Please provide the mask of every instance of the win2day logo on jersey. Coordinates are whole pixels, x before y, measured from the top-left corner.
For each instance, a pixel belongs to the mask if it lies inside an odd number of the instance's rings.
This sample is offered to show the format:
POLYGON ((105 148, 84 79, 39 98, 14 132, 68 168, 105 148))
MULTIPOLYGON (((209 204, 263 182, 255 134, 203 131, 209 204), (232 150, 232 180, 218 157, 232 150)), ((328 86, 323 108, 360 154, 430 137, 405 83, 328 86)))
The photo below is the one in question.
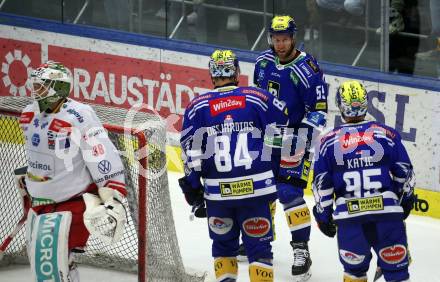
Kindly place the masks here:
POLYGON ((210 108, 210 112, 212 116, 215 116, 221 113, 237 109, 244 109, 246 105, 246 100, 245 96, 229 96, 231 97, 220 98, 209 101, 210 108))

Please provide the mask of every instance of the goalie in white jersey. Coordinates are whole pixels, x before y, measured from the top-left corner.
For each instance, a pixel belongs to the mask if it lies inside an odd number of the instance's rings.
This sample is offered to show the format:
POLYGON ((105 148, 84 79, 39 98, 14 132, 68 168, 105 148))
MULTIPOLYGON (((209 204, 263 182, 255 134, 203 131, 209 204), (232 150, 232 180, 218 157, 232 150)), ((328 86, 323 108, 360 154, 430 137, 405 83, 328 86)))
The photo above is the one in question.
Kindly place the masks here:
POLYGON ((124 168, 119 155, 94 111, 91 107, 68 98, 71 87, 71 75, 61 63, 49 61, 32 72, 30 79, 33 85, 32 95, 35 102, 25 107, 20 118, 20 125, 24 133, 28 165, 25 180, 28 192, 32 200, 32 207, 27 218, 27 249, 33 275, 35 281, 79 281, 78 272, 70 258, 71 252, 84 247, 91 233, 106 243, 112 243, 118 240, 122 235, 126 218, 125 209, 121 203, 126 194, 124 168))

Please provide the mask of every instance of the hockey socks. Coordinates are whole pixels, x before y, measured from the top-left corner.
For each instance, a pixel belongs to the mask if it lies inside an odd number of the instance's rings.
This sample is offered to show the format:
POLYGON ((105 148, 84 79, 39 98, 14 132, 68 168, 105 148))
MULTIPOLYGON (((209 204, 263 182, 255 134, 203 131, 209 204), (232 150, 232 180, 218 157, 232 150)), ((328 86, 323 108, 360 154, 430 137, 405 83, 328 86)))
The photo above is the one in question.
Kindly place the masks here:
POLYGON ((367 282, 367 277, 366 275, 361 277, 357 277, 349 274, 348 273, 344 273, 343 282, 367 282))
POLYGON ((216 282, 232 282, 236 281, 237 277, 238 269, 237 258, 235 257, 217 257, 214 261, 214 265, 216 280, 216 282))
POLYGON ((287 222, 290 230, 292 234, 292 239, 297 242, 302 241, 309 241, 311 226, 311 219, 310 212, 306 204, 304 203, 300 205, 287 208, 285 206, 285 213, 287 222))
POLYGON ((249 273, 250 281, 253 282, 273 282, 274 280, 273 265, 264 263, 256 261, 252 262, 249 266, 249 273))

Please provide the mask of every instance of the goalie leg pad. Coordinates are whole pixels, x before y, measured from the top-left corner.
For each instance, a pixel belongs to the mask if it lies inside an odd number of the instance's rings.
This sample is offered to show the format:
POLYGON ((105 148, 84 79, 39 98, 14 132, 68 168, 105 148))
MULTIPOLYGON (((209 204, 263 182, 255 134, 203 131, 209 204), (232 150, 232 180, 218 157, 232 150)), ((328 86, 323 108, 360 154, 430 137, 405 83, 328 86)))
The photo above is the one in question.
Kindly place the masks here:
POLYGON ((249 273, 250 281, 253 282, 273 282, 274 280, 273 266, 271 265, 256 261, 249 265, 249 273))
POLYGON ((38 215, 36 213, 33 209, 30 209, 28 212, 26 224, 25 236, 26 242, 27 252, 28 258, 31 258, 31 249, 32 235, 35 222, 36 219, 38 215))
POLYGON ((235 281, 237 280, 238 268, 237 258, 235 257, 217 257, 214 261, 214 265, 216 280, 216 282, 224 282, 235 281))
POLYGON ((28 251, 31 268, 35 281, 69 281, 69 258, 68 241, 72 216, 70 212, 56 212, 43 214, 36 216, 32 228, 30 246, 28 251))

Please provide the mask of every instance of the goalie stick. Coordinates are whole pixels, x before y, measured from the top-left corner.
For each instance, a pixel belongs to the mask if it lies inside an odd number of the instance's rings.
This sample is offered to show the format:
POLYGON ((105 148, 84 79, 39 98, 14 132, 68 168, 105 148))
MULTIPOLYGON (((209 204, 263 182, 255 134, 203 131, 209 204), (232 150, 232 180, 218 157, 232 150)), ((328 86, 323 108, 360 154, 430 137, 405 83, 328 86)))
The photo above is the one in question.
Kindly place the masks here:
POLYGON ((25 184, 22 177, 23 177, 27 170, 27 167, 22 167, 14 170, 16 187, 19 193, 22 203, 23 215, 20 219, 16 224, 16 225, 12 231, 3 241, 0 246, 0 261, 3 259, 4 253, 16 235, 22 228, 26 221, 28 212, 31 206, 31 200, 29 194, 27 193, 25 184))
POLYGON ((0 247, 0 260, 2 260, 4 255, 4 253, 9 245, 12 241, 16 235, 20 230, 22 228, 26 221, 27 216, 27 212, 25 213, 24 213, 22 217, 18 222, 13 230, 10 235, 8 235, 2 243, 0 247))

